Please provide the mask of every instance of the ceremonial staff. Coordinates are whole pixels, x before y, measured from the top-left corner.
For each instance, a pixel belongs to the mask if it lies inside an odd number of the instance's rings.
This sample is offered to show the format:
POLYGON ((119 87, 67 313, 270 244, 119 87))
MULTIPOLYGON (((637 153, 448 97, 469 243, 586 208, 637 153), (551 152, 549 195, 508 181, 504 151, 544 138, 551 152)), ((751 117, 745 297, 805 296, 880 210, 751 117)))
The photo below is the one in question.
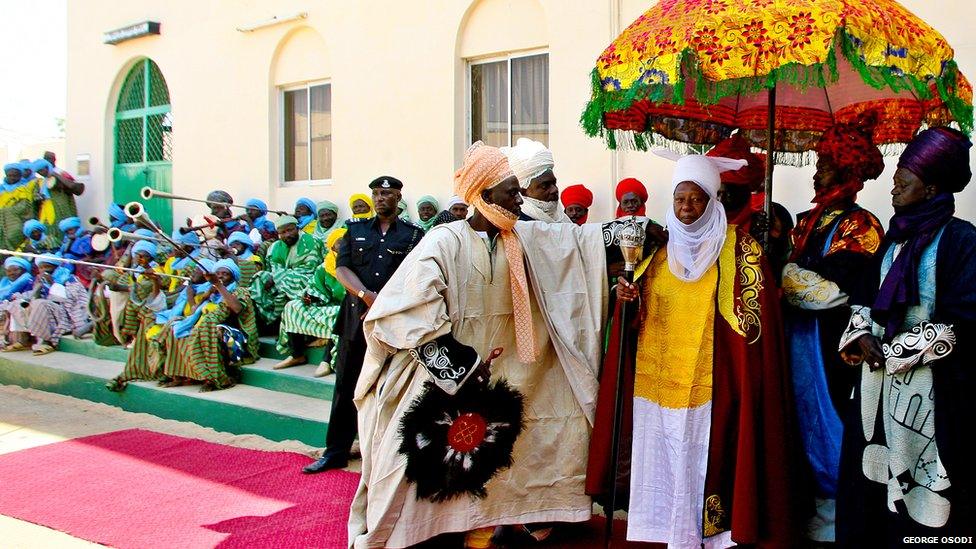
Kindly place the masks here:
MULTIPOLYGON (((628 396, 622 394, 624 390, 624 381, 625 355, 629 306, 628 302, 620 302, 618 354, 614 403, 614 415, 611 440, 611 460, 609 484, 610 490, 608 507, 604 510, 606 515, 605 536, 605 545, 610 548, 612 541, 613 517, 617 499, 617 479, 619 471, 619 457, 620 434, 622 427, 624 400, 628 396)), ((645 228, 632 216, 617 232, 616 237, 624 259, 624 271, 620 278, 632 284, 637 264, 641 261, 645 237, 645 228)))

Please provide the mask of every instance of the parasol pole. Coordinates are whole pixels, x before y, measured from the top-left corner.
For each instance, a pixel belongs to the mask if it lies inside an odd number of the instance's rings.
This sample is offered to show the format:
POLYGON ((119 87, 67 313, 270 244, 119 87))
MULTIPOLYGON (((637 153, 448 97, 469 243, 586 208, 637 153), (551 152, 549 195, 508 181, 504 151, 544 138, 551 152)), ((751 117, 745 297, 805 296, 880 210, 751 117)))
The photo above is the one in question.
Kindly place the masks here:
POLYGON ((764 188, 765 194, 764 209, 766 220, 766 225, 763 234, 763 243, 764 251, 769 251, 770 239, 769 234, 772 223, 771 213, 772 209, 773 173, 775 148, 775 121, 776 87, 775 83, 768 91, 767 136, 767 159, 765 167, 765 177, 764 188))
MULTIPOLYGON (((628 303, 624 302, 620 307, 620 315, 618 321, 620 325, 618 347, 619 345, 614 404, 614 416, 611 439, 610 478, 608 507, 604 511, 606 516, 605 533, 605 547, 610 548, 612 543, 613 518, 617 501, 617 479, 619 472, 619 457, 620 433, 622 426, 623 407, 625 395, 622 394, 624 389, 624 359, 623 355, 626 344, 626 328, 628 320, 628 303)), ((625 271, 621 278, 629 282, 633 282, 633 271, 625 271)))

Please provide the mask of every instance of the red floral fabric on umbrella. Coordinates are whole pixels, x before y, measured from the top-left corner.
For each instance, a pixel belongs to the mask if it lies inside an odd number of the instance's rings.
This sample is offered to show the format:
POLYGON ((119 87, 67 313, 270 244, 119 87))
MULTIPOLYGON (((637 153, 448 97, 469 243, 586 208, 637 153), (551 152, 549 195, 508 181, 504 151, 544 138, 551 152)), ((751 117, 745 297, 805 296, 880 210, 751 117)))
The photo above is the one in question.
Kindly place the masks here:
POLYGON ((866 110, 877 110, 880 120, 874 135, 876 144, 906 143, 922 125, 946 125, 954 121, 967 133, 972 128, 972 89, 953 61, 953 50, 939 33, 892 0, 662 0, 627 28, 602 54, 593 73, 593 96, 581 119, 589 135, 603 135, 612 149, 624 138, 643 150, 649 143, 664 142, 703 145, 718 143, 738 128, 754 146, 766 148, 769 88, 776 86, 776 150, 796 153, 813 150, 822 132, 834 123, 849 120, 866 110))

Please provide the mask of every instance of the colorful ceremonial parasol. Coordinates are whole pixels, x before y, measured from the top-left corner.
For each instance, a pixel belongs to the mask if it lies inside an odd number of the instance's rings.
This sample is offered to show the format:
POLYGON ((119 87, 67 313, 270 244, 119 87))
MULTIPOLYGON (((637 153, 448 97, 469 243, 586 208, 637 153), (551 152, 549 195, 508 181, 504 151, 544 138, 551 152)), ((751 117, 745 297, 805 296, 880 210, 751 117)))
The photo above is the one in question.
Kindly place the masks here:
MULTIPOLYGON (((972 88, 953 61, 953 50, 938 32, 893 0, 662 0, 630 25, 601 55, 593 72, 593 95, 581 118, 587 134, 604 136, 609 147, 628 146, 646 151, 649 144, 693 150, 720 142, 738 129, 753 146, 775 152, 775 163, 805 164, 824 130, 836 122, 847 122, 865 110, 876 109, 880 118, 873 137, 884 152, 896 152, 890 145, 908 142, 921 127, 956 124, 967 134, 973 129, 972 88)), ((771 195, 771 161, 767 170, 767 202, 771 195)))

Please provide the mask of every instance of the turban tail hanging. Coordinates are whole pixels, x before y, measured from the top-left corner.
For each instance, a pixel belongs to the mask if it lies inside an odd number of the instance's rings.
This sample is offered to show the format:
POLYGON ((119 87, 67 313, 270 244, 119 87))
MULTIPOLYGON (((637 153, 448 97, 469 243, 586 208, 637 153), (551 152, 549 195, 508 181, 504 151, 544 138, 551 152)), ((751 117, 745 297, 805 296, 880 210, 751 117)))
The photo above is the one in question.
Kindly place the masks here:
POLYGON ((463 166, 455 173, 454 180, 455 192, 468 204, 472 205, 500 231, 509 265, 513 299, 513 308, 516 331, 516 340, 519 359, 525 363, 534 363, 538 355, 534 336, 523 250, 513 230, 517 219, 516 215, 494 204, 488 204, 481 197, 481 192, 493 187, 513 174, 506 157, 498 148, 487 146, 479 141, 474 144, 466 151, 463 166))

